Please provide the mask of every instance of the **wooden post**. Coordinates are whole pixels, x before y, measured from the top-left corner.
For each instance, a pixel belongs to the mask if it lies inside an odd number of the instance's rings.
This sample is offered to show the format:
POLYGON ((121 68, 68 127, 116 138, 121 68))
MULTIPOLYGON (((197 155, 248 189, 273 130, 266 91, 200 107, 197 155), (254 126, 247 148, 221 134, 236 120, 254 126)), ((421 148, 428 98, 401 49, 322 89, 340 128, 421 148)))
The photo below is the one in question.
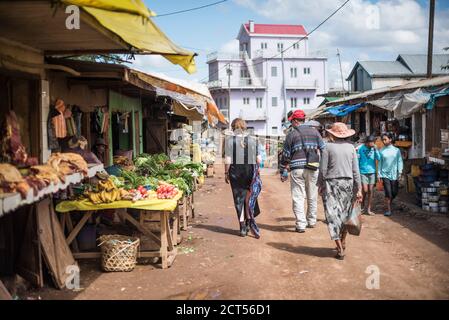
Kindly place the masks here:
POLYGON ((165 219, 165 215, 163 211, 161 211, 160 214, 160 219, 161 239, 161 243, 160 252, 162 269, 164 269, 168 268, 168 262, 167 260, 168 256, 167 247, 168 249, 167 234, 167 225, 165 219))
POLYGON ((435 4, 435 0, 430 0, 429 15, 429 24, 428 43, 427 64, 427 78, 431 78, 432 76, 432 68, 433 48, 433 42, 434 22, 435 4))

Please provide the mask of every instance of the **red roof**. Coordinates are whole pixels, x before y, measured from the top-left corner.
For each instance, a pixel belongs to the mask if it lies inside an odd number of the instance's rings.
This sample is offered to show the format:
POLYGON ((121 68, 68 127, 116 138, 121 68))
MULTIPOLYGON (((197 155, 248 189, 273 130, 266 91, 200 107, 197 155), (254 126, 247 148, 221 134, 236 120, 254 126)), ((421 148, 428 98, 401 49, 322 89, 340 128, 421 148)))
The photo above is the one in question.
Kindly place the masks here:
MULTIPOLYGON (((254 24, 254 30, 253 34, 271 34, 294 35, 307 35, 307 33, 305 29, 302 25, 291 25, 271 24, 254 24)), ((249 32, 249 23, 244 24, 244 25, 247 31, 249 32)))

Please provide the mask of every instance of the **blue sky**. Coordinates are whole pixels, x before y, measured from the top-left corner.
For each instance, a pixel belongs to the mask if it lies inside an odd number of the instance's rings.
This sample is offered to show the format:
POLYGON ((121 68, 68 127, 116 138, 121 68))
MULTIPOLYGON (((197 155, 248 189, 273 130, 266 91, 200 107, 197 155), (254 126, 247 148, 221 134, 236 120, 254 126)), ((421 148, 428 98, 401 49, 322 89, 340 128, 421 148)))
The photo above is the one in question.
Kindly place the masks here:
MULTIPOLYGON (((215 51, 236 51, 235 39, 241 24, 251 19, 258 23, 303 24, 307 30, 311 30, 341 4, 344 0, 231 0, 222 4, 196 11, 169 16, 153 18, 155 22, 175 43, 198 53, 196 60, 198 72, 190 76, 178 66, 173 65, 158 56, 138 58, 133 67, 147 71, 160 72, 170 76, 189 80, 202 81, 207 78, 206 54, 215 51)), ((428 0, 351 0, 349 4, 310 37, 309 46, 314 50, 327 50, 329 59, 329 67, 330 87, 339 85, 338 61, 335 54, 338 47, 341 52, 344 76, 346 76, 357 60, 394 60, 398 53, 425 53, 427 44, 428 0), (366 26, 367 12, 377 12, 378 22, 374 28, 366 26)), ((434 51, 441 54, 443 48, 449 46, 449 0, 437 0, 434 51)), ((208 4, 217 0, 182 0, 146 1, 147 6, 159 14, 181 10, 208 4)))

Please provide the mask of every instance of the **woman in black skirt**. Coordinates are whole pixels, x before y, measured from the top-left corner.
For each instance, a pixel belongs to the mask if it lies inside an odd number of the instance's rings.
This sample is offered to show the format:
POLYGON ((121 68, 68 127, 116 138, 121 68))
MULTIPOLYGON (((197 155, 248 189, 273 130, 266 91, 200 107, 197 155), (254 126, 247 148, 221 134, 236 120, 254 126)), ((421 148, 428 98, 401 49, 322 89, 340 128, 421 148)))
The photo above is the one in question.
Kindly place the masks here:
POLYGON ((240 227, 240 236, 245 237, 250 229, 256 238, 260 238, 260 231, 255 221, 255 217, 260 214, 260 210, 257 199, 260 193, 262 184, 260 179, 259 166, 261 159, 258 153, 257 142, 256 138, 247 134, 246 129, 246 124, 244 120, 238 118, 233 120, 231 125, 233 134, 226 137, 226 146, 225 155, 226 159, 225 172, 225 179, 226 183, 230 183, 233 195, 235 207, 239 221, 240 227))

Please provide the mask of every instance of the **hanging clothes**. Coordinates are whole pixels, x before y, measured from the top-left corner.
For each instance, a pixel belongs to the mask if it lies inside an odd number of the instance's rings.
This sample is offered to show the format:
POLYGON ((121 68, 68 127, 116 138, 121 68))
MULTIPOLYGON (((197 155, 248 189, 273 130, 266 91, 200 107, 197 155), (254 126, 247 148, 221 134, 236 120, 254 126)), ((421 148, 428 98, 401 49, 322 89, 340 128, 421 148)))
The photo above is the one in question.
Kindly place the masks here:
POLYGON ((75 122, 73 118, 73 114, 69 105, 64 112, 64 117, 66 122, 67 134, 68 137, 77 136, 81 133, 77 131, 77 128, 75 122))
POLYGON ((65 138, 67 135, 67 129, 64 114, 66 107, 63 100, 59 99, 57 99, 55 106, 55 110, 59 113, 51 119, 53 126, 54 126, 56 138, 65 138))
POLYGON ((75 125, 78 137, 80 134, 81 136, 82 128, 82 119, 83 113, 80 108, 76 105, 75 105, 71 108, 72 114, 72 115, 75 125))
POLYGON ((102 110, 102 115, 101 132, 103 134, 108 131, 109 127, 109 112, 107 107, 103 107, 102 110))
POLYGON ((48 148, 51 150, 56 150, 60 148, 59 142, 57 137, 56 136, 56 129, 52 120, 55 117, 59 115, 59 112, 53 107, 55 106, 51 106, 50 109, 47 119, 47 136, 48 148))

